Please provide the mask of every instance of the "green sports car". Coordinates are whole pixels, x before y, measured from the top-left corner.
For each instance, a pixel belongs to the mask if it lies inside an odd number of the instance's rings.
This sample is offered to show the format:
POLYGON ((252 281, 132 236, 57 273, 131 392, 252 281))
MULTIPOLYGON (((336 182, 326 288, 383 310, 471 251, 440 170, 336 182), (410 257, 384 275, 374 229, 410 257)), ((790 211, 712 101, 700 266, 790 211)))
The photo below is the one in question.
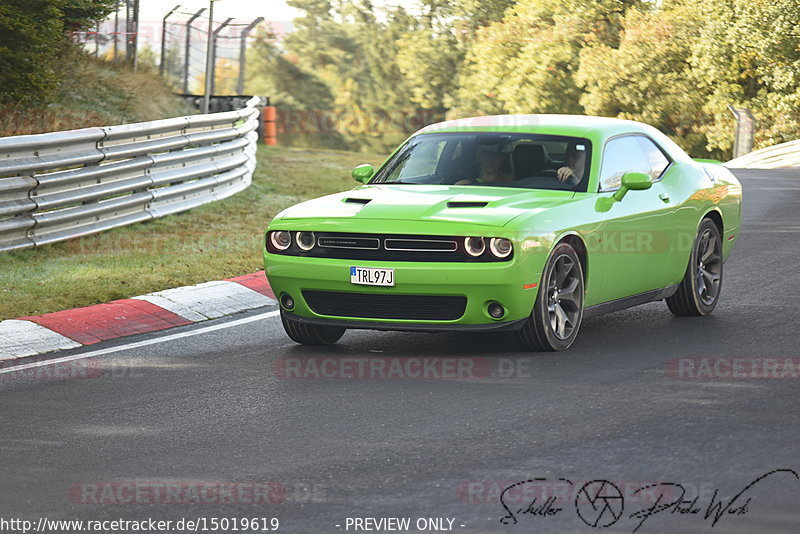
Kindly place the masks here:
POLYGON ((513 331, 526 350, 566 350, 575 340, 583 318, 661 299, 675 315, 698 316, 710 314, 719 300, 724 264, 735 244, 741 223, 741 184, 724 166, 692 159, 664 134, 646 124, 609 118, 559 115, 506 115, 446 121, 423 128, 401 144, 377 170, 366 164, 353 169, 353 178, 361 184, 352 190, 304 202, 280 212, 271 222, 265 236, 264 260, 267 277, 278 299, 284 328, 291 339, 304 344, 334 344, 348 328, 411 331, 513 331))

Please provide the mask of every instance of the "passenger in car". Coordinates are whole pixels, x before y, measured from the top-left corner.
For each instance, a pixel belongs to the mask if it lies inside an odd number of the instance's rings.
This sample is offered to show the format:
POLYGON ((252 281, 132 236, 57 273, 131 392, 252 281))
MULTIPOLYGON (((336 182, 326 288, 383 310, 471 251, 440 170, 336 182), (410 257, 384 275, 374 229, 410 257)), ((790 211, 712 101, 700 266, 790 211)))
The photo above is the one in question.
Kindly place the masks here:
POLYGON ((584 174, 586 158, 585 146, 574 143, 569 143, 565 152, 565 165, 561 167, 557 170, 557 177, 559 181, 572 185, 576 185, 580 183, 584 174))

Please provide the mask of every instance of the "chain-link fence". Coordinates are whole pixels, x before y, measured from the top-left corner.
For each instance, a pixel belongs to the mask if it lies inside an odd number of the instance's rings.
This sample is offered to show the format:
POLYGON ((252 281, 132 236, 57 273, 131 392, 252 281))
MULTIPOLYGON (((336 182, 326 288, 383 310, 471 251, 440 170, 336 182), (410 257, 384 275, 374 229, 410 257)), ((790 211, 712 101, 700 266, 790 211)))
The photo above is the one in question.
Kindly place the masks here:
POLYGON ((97 56, 110 60, 119 61, 123 60, 133 64, 137 62, 138 43, 140 31, 139 16, 139 6, 140 0, 116 0, 116 10, 106 20, 98 22, 93 29, 76 33, 76 39, 97 56))
MULTIPOLYGON (((208 10, 204 8, 192 12, 176 4, 171 10, 165 10, 163 19, 156 21, 140 21, 139 16, 139 0, 117 0, 117 10, 107 19, 98 23, 92 30, 77 33, 76 37, 89 51, 102 58, 113 61, 125 61, 134 65, 145 57, 159 66, 159 71, 178 92, 183 94, 202 93, 204 89, 209 26, 208 10)), ((246 50, 254 30, 263 21, 263 17, 247 20, 215 17, 211 30, 213 51, 212 58, 212 94, 229 95, 243 95, 247 59, 246 50)))
MULTIPOLYGON (((207 47, 209 26, 207 10, 203 9, 193 12, 185 12, 177 9, 168 14, 163 21, 161 53, 163 60, 161 64, 161 73, 183 94, 202 93, 205 84, 207 47)), ((264 19, 260 17, 252 20, 242 21, 231 18, 215 20, 211 29, 213 50, 211 70, 214 74, 211 84, 213 94, 225 95, 244 94, 244 84, 246 68, 246 50, 253 31, 264 19)))

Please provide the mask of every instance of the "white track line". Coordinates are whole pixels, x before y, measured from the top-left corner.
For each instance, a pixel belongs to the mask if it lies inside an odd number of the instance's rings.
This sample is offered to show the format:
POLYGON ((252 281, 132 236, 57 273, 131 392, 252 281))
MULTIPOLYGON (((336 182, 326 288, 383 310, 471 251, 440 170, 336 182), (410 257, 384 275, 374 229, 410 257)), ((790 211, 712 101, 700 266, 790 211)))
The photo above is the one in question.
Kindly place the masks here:
POLYGON ((202 334, 253 322, 264 319, 280 315, 280 310, 276 310, 253 316, 193 330, 123 345, 102 349, 80 354, 44 360, 0 369, 0 375, 12 372, 83 359, 122 351, 155 344, 202 334))

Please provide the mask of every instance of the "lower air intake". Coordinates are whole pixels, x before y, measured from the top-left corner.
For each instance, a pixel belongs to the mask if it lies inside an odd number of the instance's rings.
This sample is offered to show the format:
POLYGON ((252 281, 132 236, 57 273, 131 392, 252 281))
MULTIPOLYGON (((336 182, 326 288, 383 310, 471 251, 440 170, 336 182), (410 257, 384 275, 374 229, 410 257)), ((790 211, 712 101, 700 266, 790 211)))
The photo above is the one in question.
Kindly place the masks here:
POLYGON ((302 294, 312 312, 322 315, 344 317, 408 320, 456 320, 463 316, 468 299, 463 296, 394 295, 335 292, 306 290, 302 294))

